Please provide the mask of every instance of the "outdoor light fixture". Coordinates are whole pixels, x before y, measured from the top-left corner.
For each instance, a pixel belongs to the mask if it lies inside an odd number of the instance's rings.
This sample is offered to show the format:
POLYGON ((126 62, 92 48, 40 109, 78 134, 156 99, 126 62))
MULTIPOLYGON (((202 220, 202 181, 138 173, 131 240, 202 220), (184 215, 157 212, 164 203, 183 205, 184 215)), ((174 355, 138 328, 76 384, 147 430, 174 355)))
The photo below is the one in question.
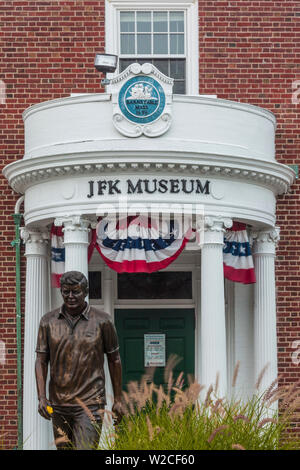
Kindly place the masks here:
MULTIPOLYGON (((118 56, 110 54, 96 54, 95 59, 94 65, 97 70, 105 74, 106 76, 106 73, 112 73, 116 70, 117 66, 118 56)), ((101 84, 106 85, 110 83, 109 79, 104 78, 101 82, 101 84)))

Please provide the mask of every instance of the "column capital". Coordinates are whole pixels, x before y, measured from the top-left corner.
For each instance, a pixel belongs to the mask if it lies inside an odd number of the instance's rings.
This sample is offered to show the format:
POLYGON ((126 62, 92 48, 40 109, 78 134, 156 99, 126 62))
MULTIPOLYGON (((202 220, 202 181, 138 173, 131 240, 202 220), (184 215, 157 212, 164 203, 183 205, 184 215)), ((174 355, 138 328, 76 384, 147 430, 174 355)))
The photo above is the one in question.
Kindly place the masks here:
POLYGON ((68 215, 60 217, 59 217, 54 220, 54 225, 57 226, 64 226, 63 231, 85 231, 83 232, 89 231, 90 220, 84 218, 83 216, 79 215, 68 215))
POLYGON ((231 228, 232 224, 233 223, 231 218, 229 218, 221 216, 205 216, 204 219, 204 229, 207 231, 225 232, 226 230, 227 229, 231 228))
POLYGON ((23 226, 20 230, 20 235, 22 239, 26 246, 25 256, 31 255, 40 256, 47 256, 48 242, 50 238, 50 232, 46 229, 35 227, 29 228, 23 226))
POLYGON ((224 235, 225 231, 231 227, 233 222, 231 218, 220 216, 205 216, 203 222, 203 226, 200 230, 204 231, 203 243, 204 245, 217 244, 224 245, 224 235))
POLYGON ((253 246, 253 255, 268 254, 275 255, 275 251, 280 239, 280 228, 276 226, 270 229, 262 230, 252 230, 250 234, 250 241, 253 246))
POLYGON ((88 251, 89 239, 88 234, 89 232, 90 220, 86 219, 81 214, 72 214, 56 218, 54 223, 57 227, 63 225, 65 253, 65 272, 70 271, 78 271, 83 273, 88 280, 88 251))

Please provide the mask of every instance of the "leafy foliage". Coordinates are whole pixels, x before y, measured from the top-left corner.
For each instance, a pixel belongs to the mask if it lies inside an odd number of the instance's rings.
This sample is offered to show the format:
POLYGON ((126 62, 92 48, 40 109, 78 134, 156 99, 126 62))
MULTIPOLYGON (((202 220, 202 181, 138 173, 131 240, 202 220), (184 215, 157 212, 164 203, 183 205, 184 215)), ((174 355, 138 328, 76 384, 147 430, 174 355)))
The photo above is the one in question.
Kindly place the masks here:
POLYGON ((210 387, 203 397, 203 388, 197 382, 190 383, 187 388, 183 390, 181 376, 174 384, 171 372, 168 382, 168 391, 149 382, 145 378, 139 383, 133 382, 128 385, 128 392, 124 394, 124 418, 113 434, 109 435, 104 447, 115 450, 273 450, 300 449, 300 442, 288 430, 290 419, 299 405, 298 391, 297 386, 278 388, 277 381, 262 395, 254 395, 252 399, 247 402, 241 400, 218 397, 217 387, 210 387), (278 413, 276 404, 280 400, 282 413, 278 413))

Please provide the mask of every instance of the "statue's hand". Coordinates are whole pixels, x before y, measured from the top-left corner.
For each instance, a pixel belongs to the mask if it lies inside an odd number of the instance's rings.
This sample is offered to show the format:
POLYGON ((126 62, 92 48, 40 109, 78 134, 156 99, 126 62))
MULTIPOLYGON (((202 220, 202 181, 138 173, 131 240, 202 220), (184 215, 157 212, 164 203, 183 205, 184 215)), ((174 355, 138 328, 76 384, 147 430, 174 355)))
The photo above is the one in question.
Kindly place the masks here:
POLYGON ((114 412, 115 418, 115 425, 118 425, 121 421, 124 415, 123 406, 121 400, 115 400, 112 409, 113 414, 114 412))
POLYGON ((38 411, 41 416, 46 419, 49 420, 51 419, 51 415, 49 413, 47 409, 47 407, 51 407, 50 403, 45 397, 41 397, 39 401, 38 411))

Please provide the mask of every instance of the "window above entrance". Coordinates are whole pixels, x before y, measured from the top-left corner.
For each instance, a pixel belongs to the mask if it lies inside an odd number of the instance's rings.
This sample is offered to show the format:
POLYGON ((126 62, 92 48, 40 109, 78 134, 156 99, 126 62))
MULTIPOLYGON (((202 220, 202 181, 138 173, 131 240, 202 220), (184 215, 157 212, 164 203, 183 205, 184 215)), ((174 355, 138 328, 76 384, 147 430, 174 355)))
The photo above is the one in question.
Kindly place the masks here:
POLYGON ((134 60, 140 63, 151 62, 163 73, 174 78, 174 93, 185 93, 186 72, 185 41, 185 11, 163 11, 157 10, 153 11, 137 11, 125 10, 120 12, 119 22, 120 32, 120 73, 134 60))
POLYGON ((144 63, 148 62, 153 64, 164 74, 174 79, 173 94, 198 94, 198 46, 197 1, 137 1, 111 0, 106 2, 106 52, 119 55, 119 68, 115 73, 120 73, 129 65, 134 62, 144 63))
POLYGON ((124 273, 118 275, 118 299, 122 300, 129 299, 193 299, 192 282, 192 272, 186 271, 165 271, 167 272, 143 273, 124 273))

